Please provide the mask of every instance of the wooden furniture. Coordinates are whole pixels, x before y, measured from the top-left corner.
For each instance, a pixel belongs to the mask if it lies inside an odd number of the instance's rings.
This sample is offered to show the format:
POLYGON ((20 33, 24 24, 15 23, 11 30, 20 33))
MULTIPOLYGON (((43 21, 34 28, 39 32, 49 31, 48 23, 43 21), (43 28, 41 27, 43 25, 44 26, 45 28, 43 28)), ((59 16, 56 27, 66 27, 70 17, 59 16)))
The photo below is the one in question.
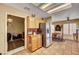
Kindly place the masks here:
POLYGON ((28 20, 28 28, 39 28, 39 26, 38 19, 37 19, 34 17, 29 17, 28 20))
POLYGON ((39 35, 37 37, 38 42, 37 40, 37 46, 38 48, 42 47, 42 37, 43 36, 39 35))
POLYGON ((42 47, 42 40, 41 35, 28 35, 28 41, 27 39, 28 44, 27 45, 29 50, 32 52, 36 50, 37 50, 37 49, 42 47))
POLYGON ((18 48, 24 46, 24 40, 20 39, 16 39, 18 40, 9 41, 8 44, 8 51, 18 48))
POLYGON ((44 23, 46 21, 41 19, 43 18, 38 17, 34 16, 36 17, 29 16, 31 17, 28 17, 28 22, 27 20, 28 26, 28 28, 39 28, 39 23, 44 23))
POLYGON ((28 20, 28 28, 35 28, 35 24, 34 20, 36 20, 32 17, 29 17, 28 20))
POLYGON ((52 40, 58 41, 62 41, 63 39, 63 24, 56 24, 55 26, 55 30, 53 34, 52 32, 52 40))
POLYGON ((56 40, 54 41, 59 40, 61 40, 59 41, 63 40, 63 35, 62 37, 61 33, 52 33, 52 40, 56 40))

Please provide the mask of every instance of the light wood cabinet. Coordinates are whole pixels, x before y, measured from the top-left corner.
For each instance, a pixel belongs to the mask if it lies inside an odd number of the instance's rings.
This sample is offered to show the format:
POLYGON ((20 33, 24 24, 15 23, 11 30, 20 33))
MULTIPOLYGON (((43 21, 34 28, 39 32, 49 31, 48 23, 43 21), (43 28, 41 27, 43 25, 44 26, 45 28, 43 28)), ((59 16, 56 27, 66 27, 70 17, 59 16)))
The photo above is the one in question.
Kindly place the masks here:
POLYGON ((35 24, 34 20, 36 20, 32 17, 29 17, 28 22, 28 28, 35 28, 35 24))
POLYGON ((43 20, 39 17, 29 17, 28 20, 28 28, 39 28, 39 23, 45 23, 45 20, 43 20))
POLYGON ((35 28, 39 28, 39 20, 37 19, 35 19, 35 28))
POLYGON ((31 42, 32 46, 32 51, 35 51, 37 48, 37 39, 34 35, 32 38, 32 44, 31 42))
POLYGON ((38 48, 42 47, 42 40, 41 36, 37 36, 39 37, 36 39, 38 39, 37 44, 37 46, 38 48))
POLYGON ((39 28, 39 26, 38 19, 37 19, 34 17, 29 17, 28 22, 28 28, 39 28))
POLYGON ((28 38, 28 42, 27 46, 28 44, 28 49, 32 52, 36 50, 37 50, 37 49, 42 47, 42 40, 41 35, 29 35, 28 38))

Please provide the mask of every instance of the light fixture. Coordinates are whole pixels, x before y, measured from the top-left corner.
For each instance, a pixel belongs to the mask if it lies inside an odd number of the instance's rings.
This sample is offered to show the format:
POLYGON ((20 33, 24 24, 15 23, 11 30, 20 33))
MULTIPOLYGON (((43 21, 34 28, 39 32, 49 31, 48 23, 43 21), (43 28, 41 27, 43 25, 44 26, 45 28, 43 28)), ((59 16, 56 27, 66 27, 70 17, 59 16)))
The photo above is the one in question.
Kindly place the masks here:
POLYGON ((34 13, 33 15, 32 13, 32 17, 35 17, 34 13))
POLYGON ((24 10, 30 10, 30 8, 26 7, 24 7, 24 10))
POLYGON ((67 4, 64 4, 60 6, 55 8, 48 11, 46 12, 49 13, 53 13, 61 11, 67 9, 71 7, 71 3, 67 4))
POLYGON ((6 21, 10 23, 13 22, 13 19, 10 19, 10 18, 6 21))
POLYGON ((39 8, 44 9, 52 4, 53 3, 48 3, 43 5, 39 8))
POLYGON ((67 17, 67 21, 69 21, 69 17, 67 17))

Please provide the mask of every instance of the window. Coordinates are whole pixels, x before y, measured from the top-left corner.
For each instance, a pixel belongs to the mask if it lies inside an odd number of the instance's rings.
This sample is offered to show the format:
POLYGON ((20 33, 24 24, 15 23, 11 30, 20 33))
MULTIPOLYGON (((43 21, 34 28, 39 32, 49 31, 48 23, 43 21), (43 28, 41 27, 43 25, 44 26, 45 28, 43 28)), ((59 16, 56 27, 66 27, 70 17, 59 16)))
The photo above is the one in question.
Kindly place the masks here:
POLYGON ((63 26, 63 30, 64 34, 71 34, 76 33, 76 23, 71 23, 67 24, 64 24, 63 26))
POLYGON ((70 23, 70 34, 76 33, 76 23, 70 23))
POLYGON ((63 26, 63 30, 64 34, 68 34, 68 24, 64 24, 63 26))

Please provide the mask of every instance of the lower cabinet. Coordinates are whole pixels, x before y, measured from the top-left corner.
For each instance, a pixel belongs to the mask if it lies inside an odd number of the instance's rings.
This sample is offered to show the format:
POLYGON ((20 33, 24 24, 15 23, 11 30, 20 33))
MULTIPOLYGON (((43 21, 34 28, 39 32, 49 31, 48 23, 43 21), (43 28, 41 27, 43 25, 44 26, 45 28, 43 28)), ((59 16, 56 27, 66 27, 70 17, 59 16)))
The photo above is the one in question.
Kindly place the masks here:
POLYGON ((42 40, 41 35, 29 35, 28 38, 28 45, 27 43, 28 47, 28 51, 29 50, 32 52, 36 50, 37 50, 37 49, 42 47, 42 40))
POLYGON ((42 47, 42 37, 41 36, 37 36, 39 37, 36 39, 38 39, 37 44, 38 49, 39 48, 42 47))

